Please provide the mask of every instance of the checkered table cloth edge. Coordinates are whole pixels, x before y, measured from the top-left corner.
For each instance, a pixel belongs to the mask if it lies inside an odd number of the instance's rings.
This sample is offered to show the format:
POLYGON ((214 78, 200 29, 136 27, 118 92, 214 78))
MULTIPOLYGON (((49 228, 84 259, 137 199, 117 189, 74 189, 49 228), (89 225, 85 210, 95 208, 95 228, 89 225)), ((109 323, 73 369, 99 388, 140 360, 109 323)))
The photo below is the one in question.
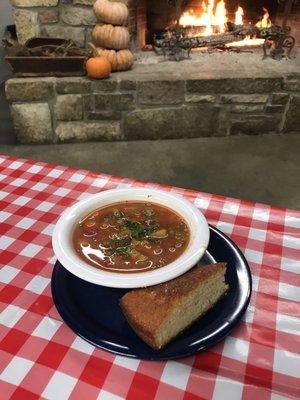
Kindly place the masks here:
POLYGON ((300 399, 300 212, 221 196, 159 185, 38 162, 1 156, 0 161, 0 312, 0 367, 1 371, 0 398, 20 400, 42 399, 59 400, 69 399, 108 400, 135 399, 176 400, 213 399, 267 399, 278 400, 286 398, 300 399), (51 235, 56 221, 64 209, 84 197, 103 190, 128 186, 160 188, 184 196, 202 210, 209 222, 231 237, 243 251, 250 265, 253 278, 253 295, 248 309, 241 322, 224 341, 194 356, 170 362, 150 362, 124 358, 95 348, 74 334, 62 321, 53 304, 50 288, 50 279, 55 260, 51 245, 51 235))

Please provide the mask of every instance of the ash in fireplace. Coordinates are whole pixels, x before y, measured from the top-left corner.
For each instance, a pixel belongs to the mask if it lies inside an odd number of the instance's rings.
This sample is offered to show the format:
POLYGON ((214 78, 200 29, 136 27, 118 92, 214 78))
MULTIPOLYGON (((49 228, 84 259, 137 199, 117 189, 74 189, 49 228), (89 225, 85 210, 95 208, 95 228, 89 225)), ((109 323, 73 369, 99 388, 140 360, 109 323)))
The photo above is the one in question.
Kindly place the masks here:
POLYGON ((167 74, 190 75, 194 73, 198 75, 219 75, 221 78, 226 72, 231 71, 235 74, 240 74, 244 76, 268 76, 272 75, 272 71, 279 73, 292 73, 296 70, 300 70, 300 64, 299 49, 295 49, 291 60, 282 59, 281 63, 271 58, 267 60, 262 60, 262 52, 261 48, 251 49, 248 53, 222 52, 216 51, 212 53, 202 51, 192 52, 190 59, 186 59, 180 62, 173 62, 162 56, 157 56, 154 51, 146 52, 140 51, 136 53, 136 62, 132 73, 144 73, 167 74))

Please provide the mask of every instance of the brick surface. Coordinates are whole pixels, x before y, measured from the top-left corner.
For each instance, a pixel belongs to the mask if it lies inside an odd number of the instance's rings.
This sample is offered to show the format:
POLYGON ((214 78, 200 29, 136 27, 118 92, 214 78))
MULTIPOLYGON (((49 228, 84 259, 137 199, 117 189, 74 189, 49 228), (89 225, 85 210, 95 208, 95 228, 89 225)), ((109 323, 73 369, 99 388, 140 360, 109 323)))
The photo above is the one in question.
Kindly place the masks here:
POLYGON ((300 131, 300 95, 292 95, 290 101, 287 112, 284 125, 283 130, 288 132, 291 131, 300 131))
POLYGON ((25 44, 27 40, 39 35, 39 29, 37 16, 38 16, 37 12, 24 9, 14 9, 14 20, 16 27, 16 31, 18 40, 21 44, 25 44))
POLYGON ((199 79, 187 80, 187 93, 221 93, 244 94, 260 94, 277 91, 281 88, 282 82, 282 78, 228 78, 224 79, 199 79))
POLYGON ((60 0, 11 0, 12 5, 16 7, 41 7, 43 6, 48 7, 52 7, 57 5, 59 1, 60 0))
POLYGON ((56 134, 60 142, 80 141, 97 140, 116 140, 121 139, 120 123, 116 122, 109 121, 97 122, 84 122, 79 121, 75 122, 62 122, 57 126, 56 130, 56 134))
POLYGON ((19 143, 48 143, 53 141, 53 133, 52 128, 51 115, 49 107, 47 103, 31 103, 27 104, 13 104, 11 109, 14 126, 17 134, 17 138, 19 143))
POLYGON ((57 96, 56 102, 54 108, 54 114, 57 120, 65 121, 78 120, 82 119, 83 115, 83 100, 81 95, 77 94, 68 94, 62 95, 57 96))
POLYGON ((92 8, 83 8, 71 6, 65 6, 61 8, 61 20, 65 23, 69 25, 76 26, 93 26, 95 25, 97 21, 94 13, 92 8))
POLYGON ((46 10, 40 11, 38 16, 39 18, 40 23, 46 24, 49 23, 54 23, 58 22, 59 18, 59 11, 58 9, 52 10, 46 10))
POLYGON ((175 107, 137 110, 126 114, 124 122, 125 135, 127 139, 155 139, 172 138, 209 136, 213 134, 214 127, 218 114, 218 108, 208 107, 196 107, 188 106, 190 107, 173 108, 175 107), (145 125, 148 128, 145 130, 145 125))
POLYGON ((139 104, 146 105, 158 105, 162 104, 166 105, 181 104, 184 98, 184 81, 179 80, 177 81, 159 81, 142 82, 138 82, 137 91, 138 100, 139 104))
POLYGON ((54 95, 54 90, 55 78, 19 78, 15 79, 13 78, 6 81, 5 89, 6 93, 6 97, 8 101, 13 102, 22 102, 42 100, 47 100, 51 99, 54 95))

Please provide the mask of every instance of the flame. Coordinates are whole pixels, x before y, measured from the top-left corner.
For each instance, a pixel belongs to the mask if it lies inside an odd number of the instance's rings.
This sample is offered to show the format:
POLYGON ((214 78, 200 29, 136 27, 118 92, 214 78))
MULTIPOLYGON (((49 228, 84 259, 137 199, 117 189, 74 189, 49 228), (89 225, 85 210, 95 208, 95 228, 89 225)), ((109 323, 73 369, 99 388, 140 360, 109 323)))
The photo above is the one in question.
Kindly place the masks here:
POLYGON ((266 28, 271 26, 272 24, 270 19, 269 16, 268 10, 265 8, 263 8, 264 14, 261 20, 257 22, 255 26, 259 28, 266 28))
MULTIPOLYGON (((203 28, 196 33, 200 36, 205 36, 222 33, 226 32, 226 23, 228 22, 227 11, 225 3, 225 0, 203 0, 199 0, 199 5, 195 9, 191 8, 181 14, 179 25, 186 26, 201 27, 203 28)), ((237 42, 227 44, 228 47, 245 46, 255 46, 262 45, 265 39, 259 39, 247 37, 245 39, 237 42)), ((259 28, 264 28, 269 27, 272 25, 267 8, 263 8, 264 16, 254 25, 259 28)), ((235 25, 243 25, 244 23, 243 16, 244 18, 244 10, 239 5, 235 13, 235 25)))
POLYGON ((246 36, 245 39, 235 42, 228 43, 227 42, 226 47, 243 47, 248 46, 246 47, 255 46, 259 46, 263 45, 264 41, 264 39, 256 38, 251 38, 250 36, 246 36))
POLYGON ((198 12, 192 9, 186 11, 182 14, 180 19, 179 24, 183 26, 200 26, 205 27, 204 35, 210 35, 214 33, 214 28, 216 28, 218 33, 223 33, 226 29, 227 16, 227 12, 224 0, 219 0, 215 5, 215 0, 204 0, 199 8, 203 11, 198 12))
MULTIPOLYGON (((209 35, 213 34, 213 29, 212 24, 213 18, 213 14, 214 0, 208 0, 208 4, 207 7, 205 1, 203 1, 202 5, 204 12, 203 16, 206 21, 205 25, 206 27, 204 34, 207 35, 209 35), (206 14, 205 12, 206 10, 206 14)), ((200 23, 201 21, 201 17, 199 21, 200 23)))
POLYGON ((215 15, 214 25, 216 25, 219 27, 219 31, 220 33, 224 33, 226 30, 226 22, 228 21, 227 16, 227 12, 224 0, 222 0, 218 2, 216 6, 215 15))
POLYGON ((235 13, 235 25, 243 25, 243 20, 244 12, 242 7, 238 6, 238 8, 236 12, 235 13))

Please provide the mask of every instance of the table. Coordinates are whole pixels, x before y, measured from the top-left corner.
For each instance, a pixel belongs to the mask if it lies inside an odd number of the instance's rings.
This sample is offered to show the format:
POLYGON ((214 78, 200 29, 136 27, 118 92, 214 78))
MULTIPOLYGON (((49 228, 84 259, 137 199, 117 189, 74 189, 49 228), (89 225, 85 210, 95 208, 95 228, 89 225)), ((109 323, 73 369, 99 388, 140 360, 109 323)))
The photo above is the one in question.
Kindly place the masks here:
POLYGON ((38 162, 2 156, 0 160, 0 282, 1 326, 0 333, 1 399, 28 400, 40 398, 58 400, 70 399, 133 400, 260 399, 280 400, 286 398, 300 398, 300 212, 211 194, 164 186, 38 162), (56 221, 63 210, 78 200, 103 190, 128 186, 161 188, 184 196, 202 210, 210 222, 232 238, 245 254, 253 273, 253 293, 250 305, 241 322, 223 342, 194 356, 169 362, 153 362, 128 359, 95 348, 75 335, 62 321, 53 304, 50 288, 50 279, 55 259, 51 245, 51 235, 56 221))

